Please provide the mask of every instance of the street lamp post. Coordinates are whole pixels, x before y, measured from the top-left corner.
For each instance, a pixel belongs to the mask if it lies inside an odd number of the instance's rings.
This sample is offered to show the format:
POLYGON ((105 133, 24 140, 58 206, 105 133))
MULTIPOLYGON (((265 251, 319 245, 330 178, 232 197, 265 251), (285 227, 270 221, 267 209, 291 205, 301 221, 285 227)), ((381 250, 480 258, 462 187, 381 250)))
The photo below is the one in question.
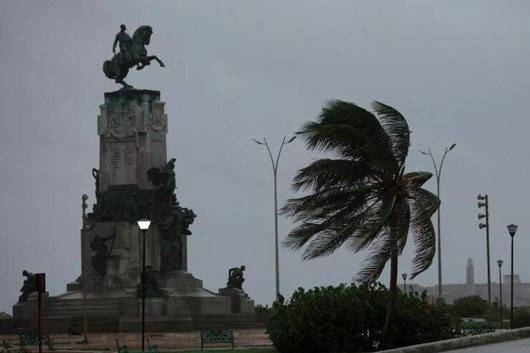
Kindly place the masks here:
MULTIPOLYGON (((439 206, 437 212, 437 222, 438 244, 437 243, 438 251, 438 297, 442 299, 442 277, 441 244, 441 221, 440 210, 441 206, 439 206)), ((420 150, 419 152, 425 155, 429 155, 431 158, 434 167, 437 185, 437 196, 440 200, 440 178, 444 160, 448 152, 452 150, 456 145, 454 142, 450 147, 446 147, 442 158, 438 168, 433 155, 430 149, 428 149, 428 153, 420 150)))
POLYGON ((477 197, 478 201, 479 199, 478 206, 479 209, 485 207, 485 214, 478 214, 478 220, 485 218, 485 223, 479 223, 479 229, 486 228, 486 234, 487 256, 487 269, 488 291, 488 305, 491 306, 491 288, 490 265, 490 258, 489 235, 489 202, 488 195, 484 195, 479 194, 477 197))
POLYGON ((407 273, 403 273, 402 276, 404 282, 403 283, 403 288, 405 296, 407 294, 406 285, 407 273))
POLYGON ((504 261, 499 259, 497 262, 499 269, 499 295, 500 301, 499 305, 500 309, 500 328, 502 331, 503 327, 503 312, 502 289, 502 276, 501 269, 503 262, 504 261))
POLYGON ((286 142, 286 138, 284 136, 281 144, 275 161, 273 157, 269 146, 266 139, 264 137, 263 142, 253 139, 253 141, 260 145, 265 145, 269 154, 272 165, 273 170, 274 182, 274 211, 275 233, 275 253, 276 291, 276 299, 280 298, 279 297, 280 291, 279 268, 278 229, 278 222, 277 189, 277 172, 278 164, 281 152, 284 145, 292 142, 296 137, 296 135, 286 142))
POLYGON ((142 232, 143 236, 143 244, 142 277, 141 281, 142 283, 142 351, 144 351, 145 323, 145 274, 146 240, 146 233, 149 227, 151 222, 146 219, 142 219, 137 222, 139 227, 142 232))
POLYGON ((511 224, 507 226, 508 231, 511 237, 511 278, 510 282, 511 288, 511 296, 510 315, 510 328, 513 329, 513 288, 514 266, 514 237, 516 233, 518 226, 514 224, 511 224))
MULTIPOLYGON (((80 343, 86 344, 88 343, 87 334, 88 329, 87 310, 87 288, 86 265, 82 263, 83 297, 83 302, 84 324, 84 340, 80 343)), ((88 206, 86 202, 88 198, 88 195, 84 194, 82 196, 82 223, 83 231, 85 231, 87 227, 86 209, 88 206)), ((85 258, 84 253, 83 255, 83 261, 85 258)), ((84 237, 84 232, 83 235, 84 237)))

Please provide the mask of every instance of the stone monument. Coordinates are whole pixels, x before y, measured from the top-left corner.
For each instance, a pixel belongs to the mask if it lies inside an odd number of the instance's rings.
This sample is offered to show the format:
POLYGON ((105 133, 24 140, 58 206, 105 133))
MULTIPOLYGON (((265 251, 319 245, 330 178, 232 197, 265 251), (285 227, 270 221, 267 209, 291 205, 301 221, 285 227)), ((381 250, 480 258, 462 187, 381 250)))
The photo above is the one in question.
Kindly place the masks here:
MULTIPOLYGON (((83 225, 81 231, 81 274, 77 280, 68 284, 66 294, 47 298, 44 307, 44 322, 49 324, 47 332, 80 331, 85 304, 88 312, 88 325, 91 331, 138 331, 141 327, 141 299, 136 291, 142 280, 142 234, 137 224, 138 220, 146 218, 152 221, 146 235, 146 306, 146 330, 151 331, 229 327, 231 322, 255 324, 254 303, 241 289, 243 267, 239 269, 238 296, 244 296, 243 305, 234 306, 234 291, 215 293, 202 287, 202 281, 196 278, 187 269, 187 239, 192 233, 190 229, 196 216, 191 209, 181 206, 175 193, 176 183, 176 158, 167 158, 166 141, 169 126, 178 125, 177 118, 170 123, 159 91, 133 88, 123 81, 131 67, 141 70, 153 60, 163 64, 156 56, 148 56, 145 46, 149 44, 152 31, 151 26, 139 26, 132 38, 125 32, 126 28, 123 24, 114 43, 113 52, 119 42, 120 52, 103 65, 104 74, 124 86, 118 91, 105 93, 97 120, 97 133, 99 140, 99 168, 93 168, 96 201, 91 212, 85 215, 86 195, 83 196, 83 225), (242 319, 241 312, 247 315, 242 319)), ((20 322, 19 326, 30 325, 21 314, 33 297, 26 282, 14 320, 20 322)))

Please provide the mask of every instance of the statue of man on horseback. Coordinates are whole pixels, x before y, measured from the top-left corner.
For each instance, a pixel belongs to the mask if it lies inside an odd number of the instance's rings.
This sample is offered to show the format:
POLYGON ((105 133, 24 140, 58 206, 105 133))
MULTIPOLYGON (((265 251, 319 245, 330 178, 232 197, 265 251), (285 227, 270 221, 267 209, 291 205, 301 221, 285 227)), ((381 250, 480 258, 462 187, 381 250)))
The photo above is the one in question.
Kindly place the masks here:
POLYGON ((137 70, 141 70, 146 66, 150 65, 150 61, 154 60, 158 62, 161 67, 166 67, 156 55, 148 56, 145 46, 149 45, 151 36, 153 32, 151 26, 140 26, 134 33, 132 39, 126 32, 126 26, 122 24, 120 27, 120 31, 116 36, 113 45, 112 51, 114 54, 119 43, 120 52, 114 55, 112 59, 104 62, 103 66, 103 70, 107 78, 114 79, 116 83, 120 83, 127 89, 134 88, 127 84, 124 80, 128 73, 129 69, 135 66, 137 70))

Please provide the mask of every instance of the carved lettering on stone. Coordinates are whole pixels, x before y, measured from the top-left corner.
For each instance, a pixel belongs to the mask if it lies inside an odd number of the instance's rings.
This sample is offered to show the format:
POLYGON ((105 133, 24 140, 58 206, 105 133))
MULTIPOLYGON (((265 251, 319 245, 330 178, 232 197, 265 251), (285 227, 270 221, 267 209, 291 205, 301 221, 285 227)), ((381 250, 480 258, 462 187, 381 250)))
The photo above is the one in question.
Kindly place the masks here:
POLYGON ((126 166, 130 166, 135 164, 135 150, 131 148, 125 147, 123 151, 123 164, 126 166))
POLYGON ((111 167, 114 169, 119 169, 121 165, 121 151, 118 146, 117 148, 115 148, 111 149, 111 167))

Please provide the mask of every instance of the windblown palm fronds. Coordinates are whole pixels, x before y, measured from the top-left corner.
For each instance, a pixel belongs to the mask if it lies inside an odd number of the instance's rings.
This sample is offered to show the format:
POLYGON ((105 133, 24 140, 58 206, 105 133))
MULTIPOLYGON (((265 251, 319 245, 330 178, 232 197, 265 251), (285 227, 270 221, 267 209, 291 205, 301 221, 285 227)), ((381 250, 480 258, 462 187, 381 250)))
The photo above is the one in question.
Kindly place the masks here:
POLYGON ((364 282, 374 281, 379 277, 387 262, 391 260, 391 279, 390 290, 395 293, 397 285, 397 257, 402 253, 411 232, 415 246, 412 279, 431 265, 435 250, 435 234, 430 218, 439 206, 439 198, 420 187, 433 175, 426 172, 414 172, 405 174, 405 162, 410 142, 410 132, 405 118, 394 108, 379 102, 372 103, 375 115, 352 103, 337 100, 327 103, 316 122, 307 122, 298 133, 304 137, 309 150, 332 152, 337 158, 318 159, 298 172, 293 182, 293 189, 313 192, 307 196, 288 200, 281 211, 300 223, 288 235, 283 245, 293 250, 304 248, 303 259, 309 259, 329 255, 344 244, 355 252, 366 249, 370 252, 357 275, 358 280, 364 282))

